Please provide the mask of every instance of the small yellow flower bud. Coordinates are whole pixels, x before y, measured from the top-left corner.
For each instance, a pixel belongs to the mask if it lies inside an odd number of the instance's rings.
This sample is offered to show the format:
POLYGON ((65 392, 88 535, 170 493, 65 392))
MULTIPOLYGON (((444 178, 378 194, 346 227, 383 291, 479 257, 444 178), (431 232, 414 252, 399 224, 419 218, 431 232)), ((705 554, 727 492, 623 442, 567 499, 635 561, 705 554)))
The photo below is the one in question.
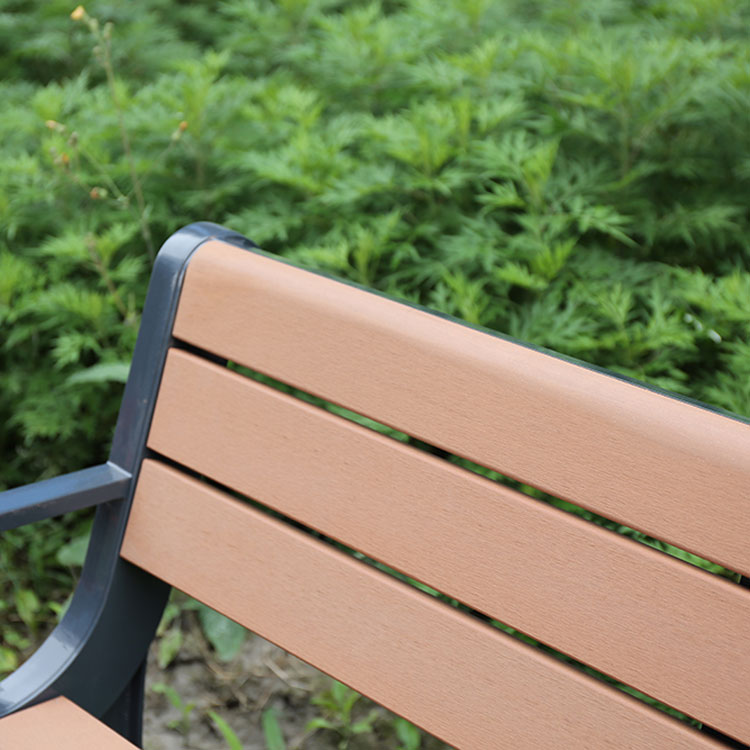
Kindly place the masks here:
POLYGON ((179 141, 183 133, 188 127, 188 122, 183 120, 179 123, 177 128, 175 129, 171 135, 171 141, 174 142, 179 141))
POLYGON ((64 126, 58 122, 50 119, 45 121, 45 124, 48 129, 58 131, 64 128, 64 126))
POLYGON ((71 13, 70 16, 72 20, 77 21, 81 20, 85 17, 86 13, 85 9, 82 5, 78 5, 71 13))

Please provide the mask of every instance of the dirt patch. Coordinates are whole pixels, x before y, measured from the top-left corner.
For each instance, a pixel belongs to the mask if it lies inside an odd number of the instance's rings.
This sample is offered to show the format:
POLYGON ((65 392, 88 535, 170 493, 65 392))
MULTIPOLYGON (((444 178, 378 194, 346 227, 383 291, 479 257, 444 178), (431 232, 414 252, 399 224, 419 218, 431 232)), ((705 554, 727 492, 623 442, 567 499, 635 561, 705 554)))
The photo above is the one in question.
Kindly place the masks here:
MULTIPOLYGON (((330 689, 330 678, 258 636, 250 635, 236 658, 228 665, 216 661, 198 627, 188 629, 177 657, 165 671, 159 668, 156 657, 156 647, 152 647, 148 665, 144 727, 144 750, 220 750, 229 746, 210 718, 208 713, 214 711, 227 722, 239 740, 243 750, 267 750, 261 723, 262 713, 271 707, 279 722, 288 750, 374 750, 378 748, 400 748, 393 726, 393 715, 363 698, 358 700, 352 713, 352 723, 365 717, 372 711, 378 711, 372 731, 352 738, 347 744, 342 744, 342 735, 332 730, 309 731, 305 728, 311 720, 322 715, 322 709, 310 702, 312 698, 330 689), (183 706, 194 705, 190 710, 176 707, 160 685, 173 688, 183 706)), ((448 746, 426 735, 419 750, 437 750, 448 746)))

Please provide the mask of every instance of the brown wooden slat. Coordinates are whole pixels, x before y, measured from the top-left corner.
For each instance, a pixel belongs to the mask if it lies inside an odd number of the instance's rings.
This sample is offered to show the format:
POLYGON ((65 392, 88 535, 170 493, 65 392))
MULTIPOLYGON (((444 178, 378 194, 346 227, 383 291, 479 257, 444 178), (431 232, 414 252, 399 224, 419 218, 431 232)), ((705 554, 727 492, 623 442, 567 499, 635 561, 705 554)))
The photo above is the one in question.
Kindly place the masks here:
POLYGON ((750 614, 749 591, 426 454, 184 352, 170 351, 148 443, 157 451, 419 579, 457 599, 737 737, 750 741, 750 714, 745 710, 750 664, 746 635, 750 614))
POLYGON ((431 443, 750 575, 750 426, 390 300, 214 240, 199 248, 189 266, 175 326, 177 337, 336 402, 431 443))
POLYGON ((46 747, 58 750, 136 750, 136 746, 126 740, 107 726, 64 697, 58 697, 0 719, 0 749, 5 750, 41 750, 46 747))
POLYGON ((123 556, 427 729, 460 749, 495 750, 637 748, 686 750, 721 747, 713 741, 489 627, 478 622, 213 489, 153 461, 144 462, 122 551, 123 556))

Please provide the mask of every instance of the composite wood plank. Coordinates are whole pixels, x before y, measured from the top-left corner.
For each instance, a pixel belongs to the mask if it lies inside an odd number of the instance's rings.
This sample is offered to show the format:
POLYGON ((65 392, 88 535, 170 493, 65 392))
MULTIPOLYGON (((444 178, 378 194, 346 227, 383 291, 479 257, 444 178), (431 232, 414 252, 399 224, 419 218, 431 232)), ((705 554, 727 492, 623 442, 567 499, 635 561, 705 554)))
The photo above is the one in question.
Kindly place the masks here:
POLYGON ((185 352, 173 350, 169 353, 148 443, 152 449, 437 588, 455 598, 739 738, 750 741, 750 714, 745 709, 750 663, 746 634, 750 616, 750 591, 379 434, 185 352))
POLYGON ((356 288, 214 240, 201 247, 190 262, 175 324, 175 334, 181 339, 343 405, 445 449, 750 575, 750 427, 746 424, 356 288))
POLYGON ((110 728, 64 697, 58 697, 10 715, 0 720, 0 749, 5 750, 41 750, 46 747, 56 750, 136 750, 136 746, 126 740, 110 728))
POLYGON ((721 747, 718 743, 469 617, 220 492, 163 465, 147 460, 143 466, 122 551, 124 557, 399 713, 458 748, 469 750, 623 748, 694 750, 721 747))

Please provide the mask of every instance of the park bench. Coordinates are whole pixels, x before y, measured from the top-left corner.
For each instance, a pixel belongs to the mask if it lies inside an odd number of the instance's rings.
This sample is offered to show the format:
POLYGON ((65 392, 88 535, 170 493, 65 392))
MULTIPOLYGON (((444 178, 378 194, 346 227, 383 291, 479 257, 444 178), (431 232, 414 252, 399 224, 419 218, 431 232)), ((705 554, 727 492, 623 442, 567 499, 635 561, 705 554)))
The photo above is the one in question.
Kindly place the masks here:
POLYGON ((213 224, 194 224, 171 236, 158 255, 108 464, 0 494, 1 529, 95 504, 98 508, 86 562, 69 611, 31 658, 0 684, 0 748, 125 748, 141 742, 144 659, 173 585, 461 749, 741 748, 750 741, 750 592, 740 574, 750 574, 750 425, 738 418, 262 254, 250 241, 213 224), (737 581, 716 575, 593 521, 601 516, 737 572, 737 581), (617 687, 628 685, 695 720, 680 720, 617 687), (542 492, 589 510, 590 518, 567 510, 542 492))

